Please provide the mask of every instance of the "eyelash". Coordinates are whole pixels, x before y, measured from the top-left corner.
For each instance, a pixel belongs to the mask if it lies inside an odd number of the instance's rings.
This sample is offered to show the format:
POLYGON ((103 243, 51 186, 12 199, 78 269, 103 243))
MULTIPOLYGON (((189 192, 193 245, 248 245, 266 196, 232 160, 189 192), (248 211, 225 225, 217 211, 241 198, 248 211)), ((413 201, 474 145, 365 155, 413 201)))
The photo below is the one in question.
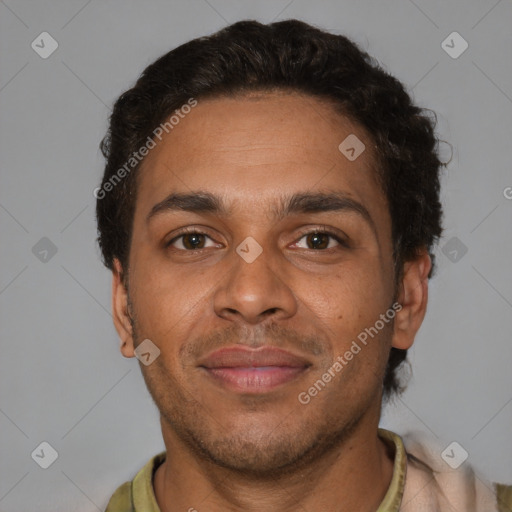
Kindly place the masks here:
MULTIPOLYGON (((312 234, 325 234, 334 239, 341 246, 348 249, 348 243, 336 233, 332 230, 326 227, 321 227, 303 231, 301 231, 297 242, 307 235, 312 234)), ((211 239, 208 234, 194 228, 185 228, 164 245, 167 249, 177 240, 188 234, 196 234, 203 235, 211 239)), ((200 252, 209 248, 204 248, 200 249, 176 249, 177 251, 188 252, 200 252)), ((324 249, 306 249, 308 250, 318 252, 326 252, 336 248, 330 248, 324 249)))

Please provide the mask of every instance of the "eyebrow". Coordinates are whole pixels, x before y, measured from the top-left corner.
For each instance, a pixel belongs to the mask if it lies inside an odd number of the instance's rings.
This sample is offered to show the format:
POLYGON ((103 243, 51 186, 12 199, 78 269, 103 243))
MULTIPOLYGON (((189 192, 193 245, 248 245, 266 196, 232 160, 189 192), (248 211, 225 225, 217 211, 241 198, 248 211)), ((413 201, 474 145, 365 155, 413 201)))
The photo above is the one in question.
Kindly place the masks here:
MULTIPOLYGON (((281 197, 277 206, 271 207, 270 212, 276 222, 290 215, 304 213, 338 212, 345 211, 356 213, 365 220, 376 234, 377 232, 375 224, 366 207, 357 201, 340 192, 325 193, 317 192, 313 193, 296 193, 286 197, 281 197)), ((229 216, 230 210, 223 201, 221 197, 205 191, 197 191, 189 193, 172 193, 158 203, 153 206, 146 219, 147 223, 157 215, 167 212, 185 211, 199 214, 206 213, 221 216, 229 216)))

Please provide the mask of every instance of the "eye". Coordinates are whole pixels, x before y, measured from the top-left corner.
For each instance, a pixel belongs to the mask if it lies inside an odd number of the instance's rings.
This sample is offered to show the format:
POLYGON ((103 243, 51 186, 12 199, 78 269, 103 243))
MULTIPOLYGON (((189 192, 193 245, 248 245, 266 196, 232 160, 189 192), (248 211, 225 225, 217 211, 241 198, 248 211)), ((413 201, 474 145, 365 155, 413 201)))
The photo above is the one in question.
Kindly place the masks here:
POLYGON ((300 246, 298 241, 295 245, 296 245, 300 248, 315 250, 322 250, 335 248, 337 245, 340 246, 347 247, 347 243, 338 235, 327 230, 321 230, 317 229, 303 233, 299 241, 305 239, 306 247, 300 246), (335 240, 335 245, 330 243, 335 240))
POLYGON ((210 247, 214 247, 216 246, 215 242, 214 244, 206 247, 206 238, 213 242, 213 240, 206 234, 196 230, 191 229, 185 231, 171 239, 167 244, 166 242, 166 247, 174 246, 175 249, 189 251, 199 250, 204 249, 210 247))

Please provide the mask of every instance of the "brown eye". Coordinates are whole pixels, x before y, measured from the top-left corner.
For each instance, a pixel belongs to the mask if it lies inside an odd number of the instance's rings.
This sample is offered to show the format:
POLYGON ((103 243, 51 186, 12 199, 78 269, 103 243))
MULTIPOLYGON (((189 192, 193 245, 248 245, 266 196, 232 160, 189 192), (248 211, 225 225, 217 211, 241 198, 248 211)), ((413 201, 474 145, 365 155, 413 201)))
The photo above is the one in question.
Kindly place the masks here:
POLYGON ((203 235, 196 233, 192 233, 190 234, 186 234, 182 236, 183 240, 183 246, 189 249, 198 249, 203 248, 205 241, 203 235))
POLYGON ((173 246, 177 250, 191 251, 203 249, 212 246, 206 246, 206 240, 209 239, 211 240, 210 237, 203 233, 193 231, 184 233, 175 237, 166 244, 167 247, 173 246))
POLYGON ((300 246, 298 241, 297 244, 300 248, 315 250, 321 250, 330 249, 340 245, 345 245, 341 239, 337 236, 328 232, 316 231, 312 231, 314 232, 304 233, 300 240, 305 239, 306 246, 300 246), (333 240, 335 241, 334 245, 330 242, 333 240))
POLYGON ((330 236, 324 233, 312 233, 307 235, 306 239, 308 244, 313 249, 323 249, 328 248, 330 236))

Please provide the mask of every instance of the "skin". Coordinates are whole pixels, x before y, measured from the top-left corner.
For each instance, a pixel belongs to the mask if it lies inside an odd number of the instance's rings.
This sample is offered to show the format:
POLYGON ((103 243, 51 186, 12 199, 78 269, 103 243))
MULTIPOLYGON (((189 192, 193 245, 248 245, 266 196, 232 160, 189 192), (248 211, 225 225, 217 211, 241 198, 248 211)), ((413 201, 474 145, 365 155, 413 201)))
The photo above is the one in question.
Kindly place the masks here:
POLYGON ((168 456, 156 472, 153 484, 160 510, 265 511, 319 510, 376 511, 392 478, 393 456, 377 435, 382 397, 382 379, 391 346, 404 349, 410 348, 426 311, 430 258, 425 250, 419 250, 417 260, 405 262, 403 280, 395 287, 392 256, 391 223, 387 201, 375 177, 373 143, 365 131, 320 100, 295 93, 280 92, 201 101, 144 159, 139 179, 128 270, 116 260, 113 275, 113 311, 124 357, 133 357, 136 346, 147 337, 162 351, 153 364, 140 366, 147 386, 160 411, 162 432, 168 456), (306 358, 311 366, 294 380, 256 396, 230 391, 217 384, 197 364, 210 350, 239 344, 252 347, 278 346, 306 358), (294 214, 278 219, 271 216, 281 197, 296 193, 337 191, 366 207, 372 222, 352 210, 294 214), (308 390, 361 333, 390 308, 396 298, 403 308, 306 406, 297 400, 299 393, 308 390), (150 210, 172 192, 192 193, 199 190, 222 196, 229 211, 221 216, 207 212, 163 211, 146 221, 150 210), (366 149, 353 163, 343 156, 337 146, 351 133, 366 144, 366 149), (235 248, 250 235, 264 250, 251 264, 241 258, 235 248), (329 236, 305 236, 300 230, 323 232, 322 227, 334 229, 349 245, 345 247, 329 236), (166 247, 187 225, 208 236, 178 238, 166 247))

